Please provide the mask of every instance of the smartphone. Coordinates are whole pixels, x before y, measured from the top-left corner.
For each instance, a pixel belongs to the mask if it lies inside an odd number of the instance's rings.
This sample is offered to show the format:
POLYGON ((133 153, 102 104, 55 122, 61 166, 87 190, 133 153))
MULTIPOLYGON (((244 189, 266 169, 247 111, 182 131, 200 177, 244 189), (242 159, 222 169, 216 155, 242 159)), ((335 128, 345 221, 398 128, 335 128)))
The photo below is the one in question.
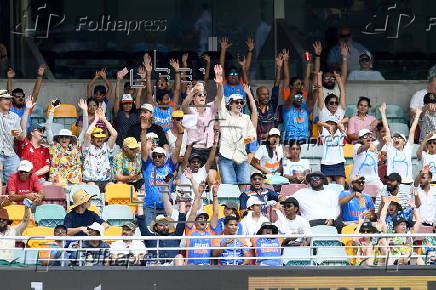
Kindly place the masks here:
POLYGON ((52 106, 55 107, 61 104, 61 101, 58 99, 52 101, 52 106))

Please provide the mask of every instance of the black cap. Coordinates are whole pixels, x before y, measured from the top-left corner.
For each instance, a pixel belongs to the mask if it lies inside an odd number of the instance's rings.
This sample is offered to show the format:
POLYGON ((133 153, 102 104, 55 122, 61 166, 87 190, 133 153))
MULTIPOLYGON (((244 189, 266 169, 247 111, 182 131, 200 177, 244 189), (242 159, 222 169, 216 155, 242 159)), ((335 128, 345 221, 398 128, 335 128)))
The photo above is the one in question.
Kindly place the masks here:
POLYGON ((318 176, 323 179, 325 179, 325 175, 321 172, 313 172, 306 175, 306 181, 309 182, 311 177, 318 176))
POLYGON ((405 224, 406 222, 407 227, 411 227, 411 223, 410 221, 406 219, 401 216, 396 216, 393 220, 393 225, 396 226, 404 222, 405 224))
POLYGON ((299 209, 299 203, 297 199, 291 196, 292 197, 289 197, 285 200, 280 202, 280 204, 292 203, 295 206, 293 207, 298 207, 299 209))
POLYGON ((424 104, 429 104, 436 103, 436 95, 432 93, 426 93, 424 96, 423 100, 424 104))
POLYGON ((363 222, 361 226, 359 231, 361 232, 361 231, 365 229, 370 231, 370 233, 377 233, 378 231, 372 224, 371 222, 363 222))
POLYGON ((199 213, 195 219, 196 220, 201 217, 204 217, 205 220, 209 220, 209 214, 205 213, 200 213, 200 215, 199 213))
POLYGON ((393 181, 398 181, 400 184, 402 181, 402 179, 400 174, 393 172, 395 173, 392 173, 387 176, 385 176, 385 180, 386 179, 393 181))
POLYGON ((273 233, 274 234, 278 234, 278 227, 273 224, 269 222, 264 222, 261 226, 257 233, 257 235, 261 235, 261 234, 264 229, 272 229, 273 233))
POLYGON ((251 174, 250 179, 254 178, 255 176, 259 176, 263 179, 264 179, 266 178, 264 174, 260 172, 255 172, 251 174))
POLYGON ((190 162, 193 160, 191 159, 198 158, 202 164, 204 161, 203 157, 199 154, 197 153, 192 153, 189 158, 188 161, 190 162))

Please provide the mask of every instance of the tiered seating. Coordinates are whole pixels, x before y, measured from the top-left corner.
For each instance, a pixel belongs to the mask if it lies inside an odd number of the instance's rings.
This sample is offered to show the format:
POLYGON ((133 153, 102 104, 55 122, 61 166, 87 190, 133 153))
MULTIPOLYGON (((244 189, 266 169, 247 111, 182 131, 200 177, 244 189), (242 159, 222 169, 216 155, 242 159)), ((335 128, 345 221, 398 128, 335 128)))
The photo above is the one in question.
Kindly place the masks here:
POLYGON ((129 222, 133 220, 134 219, 134 215, 131 210, 129 206, 125 205, 116 204, 112 204, 104 207, 102 213, 102 219, 104 219, 108 223, 113 226, 120 226, 127 222, 129 222))
POLYGON ((66 198, 66 196, 64 188, 58 185, 44 185, 43 188, 44 195, 44 199, 43 201, 48 204, 56 204, 60 205, 64 207, 67 205, 66 198))
MULTIPOLYGON (((39 237, 48 236, 54 236, 54 229, 49 227, 41 226, 39 226, 35 227, 27 227, 23 233, 23 236, 39 237)), ((39 248, 44 247, 44 244, 54 242, 54 240, 36 240, 32 239, 27 241, 27 246, 31 248, 39 248)))
POLYGON ((137 207, 131 202, 131 198, 136 201, 136 193, 133 186, 125 184, 111 184, 106 186, 105 200, 108 205, 115 204, 123 205, 127 205, 131 207, 133 213, 137 207))
POLYGON ((220 184, 218 190, 218 198, 220 203, 224 203, 227 201, 234 201, 238 203, 239 203, 239 197, 241 193, 239 189, 238 185, 232 184, 220 184))
MULTIPOLYGON (((12 225, 17 225, 22 222, 23 216, 24 216, 25 206, 23 205, 10 205, 5 207, 6 211, 7 210, 9 217, 10 220, 12 220, 12 225)), ((33 225, 35 224, 33 220, 32 219, 29 221, 29 225, 33 225)))
POLYGON ((105 198, 104 193, 101 193, 99 187, 96 185, 78 184, 80 185, 72 185, 69 190, 68 206, 71 206, 70 205, 72 201, 72 197, 73 193, 81 189, 83 189, 89 194, 94 195, 91 200, 91 204, 96 206, 101 211, 105 204, 105 198))
MULTIPOLYGON (((66 127, 68 127, 75 122, 78 116, 76 106, 69 104, 62 104, 55 110, 54 115, 54 121, 58 122, 62 124, 66 127)), ((51 105, 47 107, 47 111, 51 109, 51 105)))
POLYGON ((285 247, 283 250, 283 264, 287 266, 308 266, 312 265, 312 262, 310 258, 311 255, 309 247, 285 247), (291 257, 293 258, 288 258, 291 257))
POLYGON ((53 228, 58 225, 62 225, 66 214, 65 210, 62 206, 54 204, 44 204, 46 205, 41 205, 36 208, 35 215, 35 220, 38 226, 41 226, 53 228))

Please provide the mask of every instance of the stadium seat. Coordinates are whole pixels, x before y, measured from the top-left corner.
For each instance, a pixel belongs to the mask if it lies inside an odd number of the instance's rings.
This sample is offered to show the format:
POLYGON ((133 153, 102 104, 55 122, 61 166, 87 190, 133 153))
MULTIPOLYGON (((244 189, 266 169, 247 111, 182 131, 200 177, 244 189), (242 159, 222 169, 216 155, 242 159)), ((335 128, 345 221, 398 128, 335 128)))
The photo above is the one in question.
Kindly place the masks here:
MULTIPOLYGON (((354 234, 355 231, 357 227, 357 225, 346 225, 348 226, 344 226, 341 231, 341 234, 346 235, 354 234)), ((352 237, 342 237, 341 240, 343 244, 347 244, 347 242, 353 239, 352 237)))
POLYGON ((344 169, 345 169, 346 182, 349 184, 349 179, 353 169, 353 164, 348 164, 350 165, 345 165, 344 169))
MULTIPOLYGON (((104 230, 104 236, 122 236, 122 227, 120 226, 110 226, 104 230)), ((114 242, 116 240, 104 240, 105 242, 110 243, 114 242)))
POLYGON ((307 188, 307 185, 303 184, 288 184, 286 185, 282 185, 280 193, 281 195, 290 196, 294 194, 297 191, 304 188, 307 188))
POLYGON ((234 201, 239 203, 239 197, 241 194, 238 185, 232 184, 220 184, 218 190, 218 199, 220 203, 224 203, 227 201, 234 201))
POLYGON ((318 265, 335 266, 346 266, 350 264, 350 263, 347 257, 347 254, 344 247, 334 247, 330 248, 320 247, 317 249, 316 260, 316 264, 318 265))
POLYGON ((102 219, 103 219, 113 226, 120 226, 127 222, 129 222, 133 220, 134 219, 134 215, 130 209, 130 207, 126 205, 115 204, 111 204, 104 207, 102 213, 102 219))
POLYGON ((14 261, 22 264, 31 265, 36 265, 38 262, 38 250, 31 249, 25 248, 27 249, 23 249, 19 248, 14 250, 14 261))
POLYGON ((392 134, 396 132, 398 132, 404 134, 406 137, 407 139, 409 136, 409 128, 407 124, 403 123, 390 123, 389 126, 391 133, 392 134))
POLYGON ((346 108, 345 116, 350 118, 357 115, 358 110, 357 109, 357 105, 355 104, 348 104, 346 108))
POLYGON ((283 257, 282 261, 285 266, 308 266, 312 265, 311 258, 310 259, 311 254, 310 249, 309 247, 299 247, 295 246, 297 247, 284 247, 282 257, 283 257))
POLYGON ((343 147, 344 157, 347 158, 353 158, 354 145, 350 144, 345 144, 343 147))
POLYGON ((77 137, 79 136, 78 128, 76 124, 77 123, 73 123, 72 125, 71 123, 70 130, 71 130, 73 135, 77 137))
POLYGON ((66 196, 64 188, 58 185, 45 185, 41 188, 43 188, 44 196, 44 203, 49 204, 57 204, 66 207, 67 203, 66 200, 66 196))
POLYGON ((56 204, 44 204, 36 207, 35 216, 35 220, 38 226, 42 226, 52 228, 56 227, 57 225, 61 225, 63 224, 66 213, 65 209, 61 206, 56 204))
POLYGON ((91 198, 91 204, 92 204, 98 207, 101 211, 105 204, 105 200, 104 193, 101 193, 99 187, 96 185, 80 184, 76 184, 78 185, 73 185, 69 187, 69 192, 68 205, 69 207, 72 201, 72 197, 73 193, 81 189, 83 189, 89 194, 93 195, 95 196, 91 198))
MULTIPOLYGON (((334 246, 340 246, 341 244, 341 240, 337 237, 313 237, 311 240, 311 246, 313 247, 334 246)), ((317 235, 327 235, 329 234, 336 235, 338 234, 336 228, 332 226, 322 225, 317 225, 319 226, 315 226, 311 227, 312 234, 316 236, 317 235)))
MULTIPOLYGON (((203 212, 206 213, 211 217, 213 213, 213 204, 210 204, 203 207, 203 212)), ((223 218, 224 216, 224 207, 221 205, 219 205, 218 208, 218 218, 223 218)))
MULTIPOLYGON (((72 124, 76 122, 78 116, 76 106, 75 106, 71 104, 61 104, 56 110, 54 113, 54 121, 62 124, 66 127, 68 127, 72 125, 72 124)), ((51 105, 49 105, 47 109, 47 113, 51 108, 51 105)))
MULTIPOLYGON (((25 207, 24 205, 11 205, 4 207, 7 211, 9 216, 9 219, 12 220, 12 225, 18 225, 22 220, 24 215, 25 207)), ((35 224, 32 218, 29 222, 29 226, 34 226, 35 224)))
POLYGON ((32 124, 43 123, 45 122, 45 119, 42 107, 37 104, 33 107, 32 113, 30 118, 32 124))
MULTIPOLYGON (((407 124, 408 120, 408 116, 406 115, 404 110, 401 106, 394 104, 387 104, 386 111, 386 115, 389 123, 394 122, 403 123, 407 124)), ((381 120, 381 114, 379 110, 378 109, 379 106, 377 106, 376 113, 376 119, 381 120)))
POLYGON ((302 145, 301 148, 301 158, 310 159, 317 159, 321 160, 321 159, 323 155, 323 150, 324 150, 322 145, 313 145, 307 144, 309 145, 302 145))
POLYGON ((101 210, 97 207, 94 205, 89 205, 91 206, 87 209, 90 211, 94 212, 98 215, 101 216, 101 210))
POLYGON ((106 203, 110 205, 113 204, 127 205, 131 207, 132 212, 135 212, 136 207, 135 205, 131 203, 131 195, 133 192, 133 198, 135 201, 136 197, 136 193, 133 186, 125 184, 111 184, 106 186, 106 190, 104 198, 105 198, 106 203))
MULTIPOLYGON (((34 227, 27 227, 23 233, 23 236, 35 237, 48 236, 54 236, 54 229, 50 227, 42 226, 38 226, 34 227)), ((27 246, 31 248, 39 248, 44 247, 44 244, 52 242, 54 242, 54 240, 37 240, 31 239, 27 241, 27 246)))

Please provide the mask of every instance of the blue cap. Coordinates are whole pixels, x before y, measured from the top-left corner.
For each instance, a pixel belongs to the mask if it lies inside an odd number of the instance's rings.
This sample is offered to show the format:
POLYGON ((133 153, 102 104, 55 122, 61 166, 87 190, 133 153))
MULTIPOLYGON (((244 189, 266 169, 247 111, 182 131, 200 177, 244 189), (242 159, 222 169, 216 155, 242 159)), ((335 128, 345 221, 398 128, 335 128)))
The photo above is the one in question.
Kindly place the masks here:
POLYGON ((30 127, 28 132, 32 132, 34 130, 40 129, 44 129, 46 128, 36 123, 34 125, 33 123, 30 127))

